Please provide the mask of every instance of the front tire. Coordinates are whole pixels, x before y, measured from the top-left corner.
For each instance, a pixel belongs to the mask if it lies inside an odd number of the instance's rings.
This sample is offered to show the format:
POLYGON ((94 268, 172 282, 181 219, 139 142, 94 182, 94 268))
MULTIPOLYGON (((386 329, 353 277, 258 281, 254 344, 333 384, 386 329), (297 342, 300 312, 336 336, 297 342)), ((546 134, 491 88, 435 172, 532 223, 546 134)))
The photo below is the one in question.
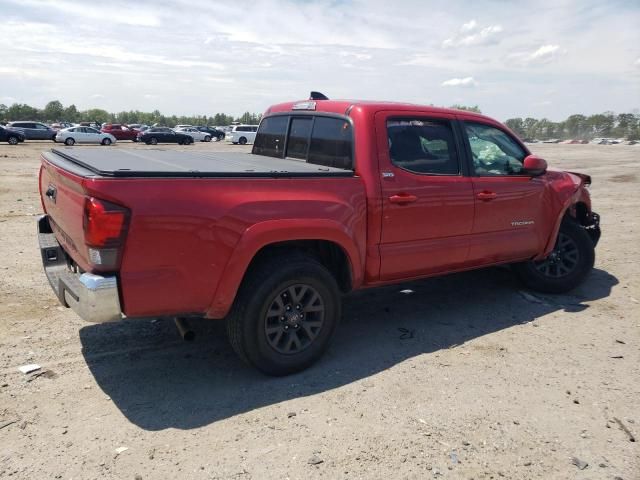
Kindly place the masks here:
POLYGON ((74 145, 75 141, 73 138, 68 138, 64 140, 65 145, 70 146, 74 145))
POLYGON ((210 142, 211 140, 211 136, 205 136, 204 138, 204 142, 210 142))
POLYGON ((101 143, 103 143, 101 144, 107 146, 111 145, 112 141, 110 139, 106 138, 104 139, 103 139, 101 143))
POLYGON ((149 142, 152 145, 157 145, 158 143, 158 139, 156 137, 152 137, 149 142))
POLYGON ((19 141, 18 137, 14 136, 10 136, 7 141, 11 145, 16 145, 20 142, 19 141))
POLYGON ((326 349, 334 333, 341 315, 340 295, 336 280, 329 271, 312 257, 298 252, 284 253, 258 263, 248 274, 239 290, 231 312, 226 321, 228 337, 236 353, 247 363, 268 375, 281 376, 304 370, 319 359, 326 349))
POLYGON ((572 219, 564 219, 561 225, 554 249, 548 257, 540 261, 529 261, 514 265, 514 270, 525 285, 531 289, 547 293, 562 293, 572 290, 582 283, 593 268, 595 257, 595 251, 594 244, 589 235, 582 226, 572 219))

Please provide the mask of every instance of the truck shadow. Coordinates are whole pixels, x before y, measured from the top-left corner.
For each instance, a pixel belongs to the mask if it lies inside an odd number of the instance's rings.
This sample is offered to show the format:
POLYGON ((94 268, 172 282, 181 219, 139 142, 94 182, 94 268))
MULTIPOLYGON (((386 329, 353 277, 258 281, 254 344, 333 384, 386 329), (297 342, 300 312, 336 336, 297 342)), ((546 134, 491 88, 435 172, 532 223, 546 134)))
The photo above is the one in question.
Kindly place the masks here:
POLYGON ((127 418, 142 429, 155 431, 169 428, 192 429, 262 407, 331 390, 371 376, 414 357, 461 345, 466 341, 517 325, 531 322, 549 313, 561 310, 575 314, 590 307, 585 303, 609 296, 618 279, 596 268, 584 284, 569 295, 545 296, 518 290, 511 273, 507 269, 494 268, 413 282, 397 286, 358 292, 345 298, 342 324, 330 349, 318 363, 304 372, 284 378, 267 377, 244 365, 236 356, 227 342, 223 322, 202 320, 191 322, 196 334, 196 342, 188 343, 181 341, 171 320, 134 321, 88 326, 79 331, 86 361, 98 384, 127 418))

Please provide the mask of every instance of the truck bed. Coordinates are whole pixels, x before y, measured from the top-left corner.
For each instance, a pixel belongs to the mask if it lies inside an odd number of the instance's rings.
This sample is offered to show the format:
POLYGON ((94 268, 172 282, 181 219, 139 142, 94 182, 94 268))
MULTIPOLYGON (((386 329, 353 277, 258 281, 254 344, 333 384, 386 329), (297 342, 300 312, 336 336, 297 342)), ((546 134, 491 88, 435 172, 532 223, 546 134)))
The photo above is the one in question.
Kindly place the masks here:
POLYGON ((83 176, 128 178, 135 177, 189 178, 212 177, 353 177, 354 171, 308 163, 303 160, 283 159, 238 152, 217 153, 200 151, 192 152, 160 149, 156 148, 129 150, 115 148, 67 147, 44 152, 44 157, 51 162, 83 176))

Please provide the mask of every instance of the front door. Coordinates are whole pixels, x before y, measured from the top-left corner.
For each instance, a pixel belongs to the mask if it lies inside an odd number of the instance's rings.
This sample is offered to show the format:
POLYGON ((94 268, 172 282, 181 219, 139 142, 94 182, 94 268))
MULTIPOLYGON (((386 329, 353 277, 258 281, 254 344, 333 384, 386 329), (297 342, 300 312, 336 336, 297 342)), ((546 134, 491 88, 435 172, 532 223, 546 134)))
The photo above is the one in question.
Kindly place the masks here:
POLYGON ((399 112, 378 112, 376 119, 383 210, 380 249, 381 264, 380 279, 384 281, 421 276, 462 267, 467 257, 469 236, 472 229, 474 206, 473 189, 471 178, 463 175, 460 137, 455 129, 454 116, 399 112))
POLYGON ((467 138, 467 145, 472 161, 473 186, 475 197, 475 217, 469 252, 469 262, 474 265, 479 265, 524 259, 533 256, 543 248, 546 240, 540 227, 543 197, 545 184, 542 178, 533 177, 522 172, 523 162, 528 153, 519 142, 507 132, 496 126, 474 120, 461 122, 467 138))

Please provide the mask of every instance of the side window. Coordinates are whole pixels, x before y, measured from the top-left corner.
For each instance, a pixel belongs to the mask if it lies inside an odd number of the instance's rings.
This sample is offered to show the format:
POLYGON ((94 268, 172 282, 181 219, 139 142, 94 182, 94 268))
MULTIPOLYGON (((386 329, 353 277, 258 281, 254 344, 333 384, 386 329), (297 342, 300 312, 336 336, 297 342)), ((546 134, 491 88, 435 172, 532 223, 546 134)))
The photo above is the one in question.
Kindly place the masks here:
POLYGON ((314 120, 307 162, 332 167, 346 169, 353 169, 352 146, 352 128, 349 122, 345 120, 336 118, 317 116, 314 120))
POLYGON ((455 141, 451 124, 445 120, 429 120, 422 118, 403 118, 387 120, 387 130, 389 145, 389 152, 392 163, 401 168, 414 173, 438 175, 457 175, 460 171, 455 141))
POLYGON ((251 126, 251 131, 253 132, 257 132, 258 127, 257 126, 253 126, 252 128, 251 126))
POLYGON ((289 133, 287 151, 287 156, 292 158, 305 159, 307 158, 312 122, 312 118, 292 118, 291 125, 289 133))
POLYGON ((283 116, 275 116, 266 118, 261 122, 252 151, 255 154, 282 158, 284 153, 284 147, 286 131, 289 117, 285 115, 283 116))
POLYGON ((512 138, 508 134, 497 128, 479 123, 465 122, 465 128, 470 145, 475 173, 482 176, 505 175, 517 175, 522 173, 523 163, 526 153, 522 147, 512 138))

